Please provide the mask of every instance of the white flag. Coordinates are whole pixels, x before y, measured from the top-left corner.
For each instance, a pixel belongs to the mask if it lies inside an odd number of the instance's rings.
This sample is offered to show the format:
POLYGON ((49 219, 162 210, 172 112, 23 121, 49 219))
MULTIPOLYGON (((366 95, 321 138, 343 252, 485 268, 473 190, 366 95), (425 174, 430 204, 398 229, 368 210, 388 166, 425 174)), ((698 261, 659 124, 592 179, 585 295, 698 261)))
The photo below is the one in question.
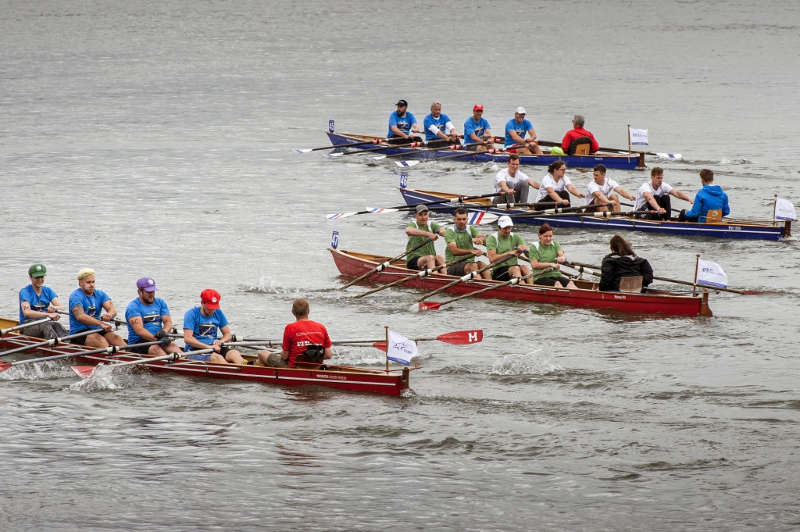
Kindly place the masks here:
POLYGON ((389 360, 405 365, 410 365, 411 359, 418 354, 417 347, 415 342, 406 338, 399 334, 389 330, 388 333, 388 342, 386 355, 389 360))
POLYGON ((648 145, 648 129, 638 129, 630 128, 630 140, 632 145, 648 145))
POLYGON ((793 205, 790 201, 780 198, 776 198, 775 207, 775 218, 779 220, 797 220, 795 209, 793 205))
POLYGON ((697 284, 707 286, 723 288, 727 287, 728 278, 722 267, 718 264, 712 261, 701 259, 698 260, 697 267, 697 284))

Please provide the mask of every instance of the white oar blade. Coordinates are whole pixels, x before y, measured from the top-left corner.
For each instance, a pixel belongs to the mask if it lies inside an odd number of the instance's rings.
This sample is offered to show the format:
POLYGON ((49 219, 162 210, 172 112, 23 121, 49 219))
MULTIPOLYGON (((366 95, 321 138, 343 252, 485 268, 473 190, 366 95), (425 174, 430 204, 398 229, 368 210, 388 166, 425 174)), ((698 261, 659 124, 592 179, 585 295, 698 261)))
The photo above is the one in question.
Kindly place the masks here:
POLYGON ((378 155, 371 158, 373 159, 371 160, 376 161, 382 160, 388 157, 385 155, 378 155))
POLYGON ((395 161, 395 164, 400 167, 412 167, 420 163, 422 161, 412 160, 405 160, 401 161, 395 161))
POLYGON ((308 153, 312 151, 312 149, 310 148, 295 148, 295 151, 298 153, 308 153))
POLYGON ((387 213, 399 212, 400 210, 401 209, 393 208, 380 208, 366 207, 365 211, 366 209, 370 213, 376 214, 387 213))
POLYGON ((344 152, 332 152, 334 153, 329 153, 328 156, 329 158, 333 158, 340 157, 344 155, 344 152))
POLYGON ((678 153, 674 154, 670 153, 656 153, 657 157, 664 159, 681 160, 682 158, 682 154, 678 153))
POLYGON ((329 221, 335 220, 352 216, 358 213, 356 212, 341 212, 339 213, 335 213, 326 215, 326 219, 329 221))
POLYGON ((497 215, 483 211, 468 211, 468 223, 471 225, 478 225, 489 224, 495 222, 499 217, 497 215))

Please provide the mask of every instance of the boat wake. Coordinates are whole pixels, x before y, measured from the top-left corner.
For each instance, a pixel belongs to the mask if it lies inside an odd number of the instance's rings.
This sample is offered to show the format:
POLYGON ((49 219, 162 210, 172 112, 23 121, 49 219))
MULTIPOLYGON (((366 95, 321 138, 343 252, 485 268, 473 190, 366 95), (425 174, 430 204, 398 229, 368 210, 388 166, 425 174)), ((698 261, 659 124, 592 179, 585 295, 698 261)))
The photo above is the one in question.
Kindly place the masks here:
POLYGON ((130 369, 120 370, 116 370, 110 366, 105 364, 98 364, 94 369, 89 376, 70 385, 69 389, 73 391, 84 392, 92 392, 110 390, 117 390, 125 388, 131 384, 132 377, 130 369))
POLYGON ((511 354, 505 355, 501 359, 494 363, 488 374, 495 376, 543 375, 564 371, 563 367, 556 363, 549 357, 544 357, 528 354, 511 354))
POLYGON ((12 367, 7 371, 0 373, 0 380, 6 380, 10 381, 21 380, 40 380, 69 377, 75 376, 70 369, 69 365, 59 361, 46 362, 46 361, 35 364, 21 365, 17 367, 12 367))
POLYGON ((296 290, 287 288, 283 286, 275 280, 262 275, 258 280, 256 285, 240 285, 240 288, 244 291, 248 293, 273 294, 286 294, 295 292, 296 290))

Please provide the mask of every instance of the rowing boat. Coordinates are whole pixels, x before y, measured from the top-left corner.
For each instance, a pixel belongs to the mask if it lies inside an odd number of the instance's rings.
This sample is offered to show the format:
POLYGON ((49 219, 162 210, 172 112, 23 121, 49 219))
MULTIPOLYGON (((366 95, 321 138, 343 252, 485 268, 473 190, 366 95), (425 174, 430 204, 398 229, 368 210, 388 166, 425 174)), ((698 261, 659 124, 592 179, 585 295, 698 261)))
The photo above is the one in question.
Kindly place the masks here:
MULTIPOLYGON (((743 222, 723 221, 718 223, 687 222, 638 219, 631 216, 610 216, 606 213, 568 213, 525 216, 532 210, 515 208, 506 209, 493 207, 490 199, 476 199, 462 205, 472 208, 479 206, 485 207, 488 212, 499 215, 511 215, 515 224, 541 225, 546 223, 554 227, 592 229, 598 229, 610 231, 638 231, 650 233, 733 239, 768 240, 777 241, 784 237, 791 236, 791 221, 751 221, 743 222)), ((446 200, 453 203, 438 204, 431 209, 451 213, 458 205, 459 194, 404 188, 400 187, 400 191, 407 205, 412 206, 420 203, 446 200)))
MULTIPOLYGON (((353 391, 397 396, 409 387, 410 373, 408 367, 399 372, 391 372, 361 368, 338 366, 330 364, 324 369, 314 367, 306 368, 281 368, 250 365, 217 364, 209 362, 181 359, 177 361, 165 360, 141 363, 151 371, 192 376, 235 380, 292 386, 315 385, 353 391)), ((81 357, 81 353, 91 348, 70 344, 59 344, 51 347, 31 348, 26 354, 41 357, 74 353, 76 361, 87 364, 95 364, 113 362, 126 362, 144 359, 140 354, 122 351, 111 354, 93 354, 81 357)), ((0 350, 7 350, 40 342, 41 339, 21 334, 11 333, 0 337, 0 350)), ((0 329, 17 323, 16 321, 0 318, 0 329)))
MULTIPOLYGON (((599 291, 597 283, 581 279, 574 279, 577 289, 559 288, 536 285, 499 286, 478 295, 478 297, 512 300, 522 302, 544 303, 608 309, 629 313, 686 316, 711 316, 707 290, 697 294, 676 293, 662 290, 649 290, 645 293, 613 292, 599 291)), ((374 270, 392 258, 332 248, 328 248, 338 269, 343 276, 353 278, 374 270)), ((388 283, 419 272, 407 268, 401 259, 367 277, 363 282, 388 283)), ((424 277, 414 276, 401 285, 426 291, 441 288, 459 277, 449 275, 433 274, 424 277)), ((495 284, 500 285, 500 281, 484 280, 469 280, 450 286, 446 291, 458 294, 466 294, 495 284)))
MULTIPOLYGON (((645 168, 644 153, 639 152, 625 153, 596 152, 590 155, 520 155, 520 163, 526 165, 533 165, 546 166, 558 160, 562 160, 571 168, 592 168, 599 164, 604 164, 607 168, 632 170, 645 168)), ((475 152, 448 149, 434 150, 416 147, 392 146, 388 146, 384 149, 370 148, 370 153, 378 153, 388 155, 398 155, 402 154, 411 159, 436 159, 444 157, 461 162, 478 162, 482 163, 491 162, 503 163, 507 162, 509 156, 508 152, 495 153, 475 152), (455 158, 456 154, 464 154, 455 158)), ((357 143, 381 141, 381 137, 326 131, 332 145, 350 145, 357 143)))

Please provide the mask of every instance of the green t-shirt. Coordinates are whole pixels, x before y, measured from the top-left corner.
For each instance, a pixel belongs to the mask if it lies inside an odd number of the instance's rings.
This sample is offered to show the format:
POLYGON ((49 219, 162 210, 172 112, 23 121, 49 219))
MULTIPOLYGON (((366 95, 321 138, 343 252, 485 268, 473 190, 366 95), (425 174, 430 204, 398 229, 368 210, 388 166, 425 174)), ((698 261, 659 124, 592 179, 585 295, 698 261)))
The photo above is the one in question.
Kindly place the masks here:
MULTIPOLYGON (((430 255, 436 255, 435 245, 432 240, 425 245, 407 255, 405 259, 408 261, 416 257, 420 257, 430 255)), ((438 233, 442 229, 440 225, 434 222, 428 222, 428 227, 419 227, 415 221, 408 223, 407 227, 411 227, 432 233, 438 233)), ((407 251, 411 250, 422 244, 428 237, 422 236, 410 236, 406 248, 407 251)))
MULTIPOLYGON (((557 263, 558 252, 562 250, 561 246, 554 239, 549 246, 544 246, 537 242, 536 244, 532 245, 529 251, 529 255, 531 259, 535 259, 543 263, 557 263)), ((552 277, 561 277, 562 275, 559 270, 550 270, 540 274, 533 276, 534 283, 538 279, 552 277)))
POLYGON ((472 239, 478 236, 479 232, 476 227, 468 225, 464 231, 458 231, 453 228, 447 228, 444 238, 447 245, 445 253, 445 262, 449 264, 452 261, 458 259, 464 259, 460 262, 475 262, 475 256, 473 255, 466 259, 463 258, 463 255, 456 256, 451 253, 448 243, 455 242, 457 248, 465 250, 473 250, 474 247, 472 239))
MULTIPOLYGON (((523 238, 518 234, 512 232, 507 238, 500 237, 499 233, 495 233, 489 236, 486 243, 487 250, 492 250, 493 248, 498 255, 505 253, 520 246, 525 246, 526 244, 523 238)), ((509 258, 493 266, 492 270, 502 266, 508 267, 517 265, 518 263, 517 257, 509 257, 509 258)))

